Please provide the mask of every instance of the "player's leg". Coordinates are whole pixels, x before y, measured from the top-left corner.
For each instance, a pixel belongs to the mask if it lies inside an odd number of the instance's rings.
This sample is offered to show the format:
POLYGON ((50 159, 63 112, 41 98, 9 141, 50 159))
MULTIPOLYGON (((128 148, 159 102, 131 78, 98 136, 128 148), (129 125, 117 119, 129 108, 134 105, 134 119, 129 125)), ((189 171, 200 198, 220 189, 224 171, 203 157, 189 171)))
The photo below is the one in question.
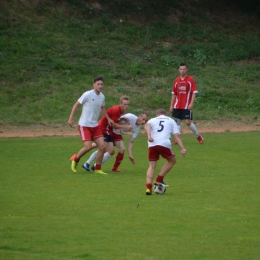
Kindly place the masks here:
POLYGON ((107 144, 104 140, 104 137, 101 137, 94 140, 97 145, 98 149, 96 156, 96 162, 95 166, 94 171, 96 174, 101 174, 105 175, 108 173, 106 173, 101 170, 101 166, 104 154, 105 154, 107 146, 107 144))
POLYGON ((184 113, 186 113, 185 118, 186 118, 185 121, 186 124, 196 136, 196 137, 201 145, 204 141, 202 137, 197 129, 197 128, 193 122, 192 121, 193 117, 192 119, 192 111, 190 110, 188 110, 184 113))
POLYGON ((152 187, 153 183, 152 185, 155 169, 156 169, 157 161, 149 161, 149 166, 147 170, 146 177, 146 195, 151 195, 152 193, 152 187))
POLYGON ((71 170, 74 172, 78 171, 76 169, 76 168, 79 161, 82 156, 92 149, 92 129, 87 127, 79 126, 78 125, 78 130, 80 134, 82 141, 84 145, 82 149, 76 154, 75 154, 70 158, 71 166, 71 170))
POLYGON ((167 160, 166 164, 163 165, 156 179, 156 183, 160 183, 165 185, 166 186, 170 186, 164 183, 164 178, 166 175, 172 168, 176 162, 175 154, 173 153, 172 149, 171 149, 164 147, 161 146, 157 148, 159 149, 158 151, 163 158, 167 160))
MULTIPOLYGON (((176 123, 180 134, 181 134, 181 124, 182 110, 180 109, 173 109, 172 113, 172 117, 173 117, 176 123)), ((176 145, 177 143, 177 142, 175 139, 172 144, 176 145)))
POLYGON ((156 149, 157 146, 153 147, 149 147, 148 150, 149 166, 146 173, 146 195, 152 195, 152 190, 154 173, 156 169, 157 162, 159 159, 159 154, 156 149))
POLYGON ((96 156, 98 152, 98 150, 97 150, 93 152, 88 159, 82 166, 82 167, 88 171, 90 171, 90 166, 93 161, 96 160, 96 156))
POLYGON ((115 162, 113 166, 112 171, 117 172, 122 172, 119 168, 119 166, 121 163, 124 157, 125 148, 124 143, 124 141, 122 140, 117 140, 119 141, 115 141, 115 145, 116 145, 118 149, 118 153, 116 157, 115 162))

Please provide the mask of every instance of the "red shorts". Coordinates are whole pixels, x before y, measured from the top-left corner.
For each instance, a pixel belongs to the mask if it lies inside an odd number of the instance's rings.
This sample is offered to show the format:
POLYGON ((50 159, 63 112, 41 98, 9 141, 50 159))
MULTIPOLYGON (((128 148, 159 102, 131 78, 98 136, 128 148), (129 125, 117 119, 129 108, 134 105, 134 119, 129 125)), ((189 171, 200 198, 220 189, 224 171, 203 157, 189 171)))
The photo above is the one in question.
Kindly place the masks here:
POLYGON ((168 160, 175 156, 172 150, 173 149, 168 148, 158 145, 157 146, 149 147, 148 150, 148 155, 149 161, 158 161, 160 156, 160 155, 167 160, 168 160))
POLYGON ((78 130, 80 134, 81 138, 83 142, 88 141, 92 141, 101 137, 103 137, 102 131, 101 130, 99 126, 95 127, 87 127, 78 125, 78 130))
POLYGON ((122 135, 116 134, 114 133, 112 134, 113 142, 122 141, 123 141, 123 139, 122 135))

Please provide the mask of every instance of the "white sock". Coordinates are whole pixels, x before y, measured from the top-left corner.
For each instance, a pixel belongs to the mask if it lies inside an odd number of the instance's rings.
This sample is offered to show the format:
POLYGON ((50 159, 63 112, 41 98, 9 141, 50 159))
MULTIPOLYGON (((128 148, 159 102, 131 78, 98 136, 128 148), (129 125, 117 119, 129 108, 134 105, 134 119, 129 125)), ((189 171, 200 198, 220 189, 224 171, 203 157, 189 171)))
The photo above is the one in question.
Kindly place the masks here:
POLYGON ((189 127, 196 136, 200 135, 199 134, 199 133, 195 125, 196 124, 191 123, 189 127))
MULTIPOLYGON (((103 157, 102 163, 101 164, 105 163, 112 155, 111 155, 107 152, 106 152, 103 157)), ((96 163, 95 162, 94 167, 96 167, 96 163)))
POLYGON ((106 162, 112 155, 111 155, 107 152, 106 152, 103 157, 102 164, 106 162))
POLYGON ((176 119, 175 121, 177 125, 180 135, 181 133, 181 120, 180 119, 176 119))
POLYGON ((94 152, 90 155, 89 159, 85 162, 85 164, 88 163, 89 165, 96 159, 96 155, 98 151, 98 150, 94 152))

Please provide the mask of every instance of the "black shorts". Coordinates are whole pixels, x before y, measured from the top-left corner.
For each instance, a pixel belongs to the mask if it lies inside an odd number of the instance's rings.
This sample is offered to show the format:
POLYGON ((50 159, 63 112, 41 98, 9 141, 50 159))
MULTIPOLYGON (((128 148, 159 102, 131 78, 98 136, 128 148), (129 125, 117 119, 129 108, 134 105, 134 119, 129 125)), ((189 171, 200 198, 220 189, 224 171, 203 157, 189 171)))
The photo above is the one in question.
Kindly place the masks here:
POLYGON ((113 142, 113 137, 111 135, 105 134, 103 132, 104 140, 104 141, 108 143, 109 142, 113 142))
POLYGON ((192 118, 192 110, 184 109, 173 109, 172 113, 172 117, 182 120, 188 119, 192 120, 193 116, 192 118))

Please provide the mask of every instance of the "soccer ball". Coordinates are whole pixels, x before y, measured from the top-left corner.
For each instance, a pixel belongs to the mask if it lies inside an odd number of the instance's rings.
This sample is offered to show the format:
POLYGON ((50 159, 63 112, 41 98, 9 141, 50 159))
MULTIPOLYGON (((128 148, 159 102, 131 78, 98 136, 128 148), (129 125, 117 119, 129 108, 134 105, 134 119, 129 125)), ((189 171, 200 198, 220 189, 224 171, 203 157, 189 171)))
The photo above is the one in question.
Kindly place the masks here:
POLYGON ((158 183, 159 184, 154 184, 153 189, 156 194, 164 194, 166 191, 166 186, 158 183))

